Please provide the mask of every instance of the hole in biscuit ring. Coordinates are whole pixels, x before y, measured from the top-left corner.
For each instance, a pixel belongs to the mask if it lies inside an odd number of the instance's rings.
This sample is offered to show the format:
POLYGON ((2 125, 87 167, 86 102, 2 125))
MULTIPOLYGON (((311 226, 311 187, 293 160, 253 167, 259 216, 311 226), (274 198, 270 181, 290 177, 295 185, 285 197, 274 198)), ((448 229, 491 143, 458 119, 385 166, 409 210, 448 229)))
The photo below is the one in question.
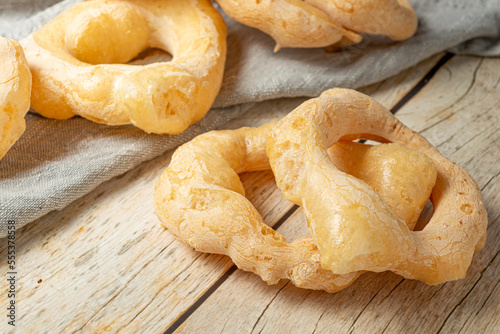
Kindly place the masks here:
POLYGON ((138 55, 127 64, 132 65, 144 65, 162 62, 167 62, 172 60, 172 55, 168 52, 158 48, 147 48, 138 55))
POLYGON ((431 219, 434 212, 434 208, 432 203, 429 199, 425 205, 421 212, 417 222, 415 226, 414 231, 422 231, 427 225, 431 219))
MULTIPOLYGON (((274 175, 271 170, 258 171, 246 172, 239 175, 243 186, 245 189, 245 196, 257 210, 267 225, 272 229, 275 224, 282 218, 282 215, 292 208, 293 204, 284 198, 276 185, 274 175), (268 205, 271 201, 275 205, 268 205)), ((306 220, 305 216, 300 208, 295 213, 286 220, 286 223, 279 227, 279 233, 285 237, 288 242, 292 242, 298 238, 311 235, 306 220)), ((261 231, 263 235, 272 235, 271 231, 263 228, 261 231)))

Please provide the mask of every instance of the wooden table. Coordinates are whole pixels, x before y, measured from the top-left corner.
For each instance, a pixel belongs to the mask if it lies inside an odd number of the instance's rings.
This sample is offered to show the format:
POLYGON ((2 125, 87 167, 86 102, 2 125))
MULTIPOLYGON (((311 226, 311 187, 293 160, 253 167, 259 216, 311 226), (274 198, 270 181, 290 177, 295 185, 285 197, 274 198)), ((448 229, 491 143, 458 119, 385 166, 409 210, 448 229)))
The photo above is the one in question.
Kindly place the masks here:
MULTIPOLYGON (((440 54, 385 82, 361 89, 394 111, 404 123, 423 134, 445 155, 465 168, 477 181, 482 190, 489 215, 488 237, 485 248, 474 257, 466 278, 436 286, 428 286, 418 281, 406 280, 390 272, 364 274, 350 287, 336 294, 300 289, 284 280, 273 286, 266 285, 258 276, 236 269, 227 257, 200 253, 181 243, 160 226, 153 208, 153 188, 158 177, 168 164, 172 151, 165 154, 105 183, 59 212, 53 212, 18 231, 17 244, 18 273, 18 314, 16 330, 20 333, 100 333, 104 332, 143 333, 185 332, 190 333, 248 333, 252 332, 275 333, 376 333, 381 332, 436 333, 500 333, 500 59, 445 55, 440 54)), ((241 175, 248 196, 268 223, 291 240, 308 233, 301 209, 282 198, 274 183, 272 173, 268 171, 241 175)), ((305 99, 297 98, 265 102, 223 127, 256 126, 283 116, 305 99)), ((5 322, 6 256, 6 241, 0 247, 2 287, 0 333, 13 332, 5 322)))

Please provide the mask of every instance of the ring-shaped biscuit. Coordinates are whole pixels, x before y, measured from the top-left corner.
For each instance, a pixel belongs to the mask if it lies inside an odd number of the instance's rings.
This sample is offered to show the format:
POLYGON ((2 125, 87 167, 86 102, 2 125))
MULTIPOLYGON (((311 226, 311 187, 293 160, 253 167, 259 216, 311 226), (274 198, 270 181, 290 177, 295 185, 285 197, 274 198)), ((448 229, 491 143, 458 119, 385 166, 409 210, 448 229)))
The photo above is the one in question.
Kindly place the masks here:
POLYGON ((319 249, 322 267, 339 274, 362 270, 379 272, 389 270, 407 278, 416 279, 432 285, 464 277, 472 259, 473 253, 483 246, 486 236, 487 216, 480 190, 470 175, 454 163, 442 156, 427 140, 398 121, 388 110, 366 95, 348 89, 333 89, 323 93, 320 97, 307 101, 284 118, 273 130, 268 142, 267 151, 277 184, 285 198, 301 206, 304 210, 308 223, 319 249), (342 138, 347 139, 363 138, 397 143, 424 153, 434 161, 437 167, 437 180, 431 195, 434 211, 432 218, 422 231, 411 232, 406 224, 391 211, 380 196, 364 182, 337 169, 328 157, 326 149, 342 138))
MULTIPOLYGON (((266 170, 270 168, 265 149, 268 134, 274 124, 268 124, 258 128, 244 128, 228 131, 215 131, 203 134, 178 148, 174 154, 169 166, 161 175, 156 185, 154 196, 156 212, 163 225, 182 241, 199 251, 228 255, 240 269, 253 272, 271 285, 285 277, 298 287, 334 292, 349 286, 362 272, 337 275, 320 267, 318 250, 312 237, 303 237, 288 244, 283 236, 266 225, 256 209, 245 196, 245 191, 237 174, 246 171, 266 170)), ((436 177, 436 170, 431 160, 420 153, 394 144, 378 146, 370 149, 365 145, 353 143, 343 143, 331 147, 338 167, 348 170, 363 178, 376 187, 392 208, 400 207, 398 212, 411 228, 428 198, 436 177), (412 181, 402 177, 393 169, 401 169, 401 163, 417 177, 412 181), (412 202, 400 200, 400 191, 417 194, 412 202)))
POLYGON ((148 133, 177 134, 183 131, 192 123, 202 118, 210 108, 221 86, 226 53, 226 27, 220 15, 211 5, 209 0, 139 0, 135 1, 117 0, 93 0, 77 4, 51 21, 22 42, 33 77, 32 108, 46 118, 67 119, 77 114, 93 121, 115 125, 132 123, 148 133), (141 65, 124 65, 148 47, 161 49, 173 55, 172 61, 141 65))
POLYGON ((341 47, 360 42, 362 37, 356 33, 365 33, 385 35, 394 40, 403 40, 409 38, 415 33, 418 23, 417 16, 408 0, 274 0, 248 1, 236 0, 216 0, 228 15, 238 22, 258 29, 270 35, 276 42, 275 52, 283 47, 297 47, 302 48, 334 46, 341 47))
POLYGON ((2 158, 11 147, 21 136, 24 132, 26 127, 26 123, 24 118, 30 107, 31 75, 21 46, 15 41, 0 37, 0 141, 0 158, 2 158))

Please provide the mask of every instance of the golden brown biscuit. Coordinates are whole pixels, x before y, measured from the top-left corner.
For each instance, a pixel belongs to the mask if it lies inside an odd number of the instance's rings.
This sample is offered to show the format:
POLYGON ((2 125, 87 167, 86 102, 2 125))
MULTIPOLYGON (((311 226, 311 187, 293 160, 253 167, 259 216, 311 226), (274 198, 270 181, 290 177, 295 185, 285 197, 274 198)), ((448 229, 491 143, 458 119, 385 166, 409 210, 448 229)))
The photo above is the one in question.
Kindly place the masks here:
POLYGON ((0 159, 21 136, 24 133, 26 125, 24 118, 30 107, 31 75, 21 46, 15 41, 0 37, 0 141, 0 159))
POLYGON ((298 47, 302 48, 317 47, 325 47, 334 44, 338 47, 360 42, 362 38, 356 33, 368 33, 385 35, 394 40, 403 40, 409 38, 415 33, 418 23, 416 14, 408 0, 263 0, 259 1, 231 0, 216 0, 228 15, 237 21, 260 30, 270 35, 276 42, 275 52, 283 47, 298 47))
MULTIPOLYGON (((283 236, 266 225, 254 206, 245 198, 245 191, 237 174, 242 172, 269 169, 269 162, 265 153, 266 139, 274 123, 257 128, 245 128, 229 131, 215 131, 204 134, 178 148, 174 154, 170 164, 158 180, 154 195, 156 212, 163 225, 181 240, 199 251, 228 255, 240 269, 253 272, 271 285, 285 277, 298 287, 334 292, 349 286, 362 272, 357 272, 337 275, 321 267, 318 249, 312 237, 301 238, 288 244, 283 236)), ((412 226, 416 211, 420 212, 426 202, 436 178, 436 169, 431 160, 421 153, 395 144, 390 144, 390 148, 382 148, 383 154, 378 153, 384 145, 372 147, 354 143, 341 143, 332 148, 338 167, 357 174, 367 182, 379 188, 381 196, 388 201, 388 205, 400 214, 402 220, 412 226), (415 183, 420 191, 419 197, 412 202, 399 199, 400 189, 412 188, 415 183), (411 179, 402 178, 393 170, 408 159, 413 162, 406 165, 415 177, 411 179)))
POLYGON ((43 116, 58 119, 67 119, 77 114, 93 121, 114 125, 131 123, 149 133, 168 134, 177 134, 183 131, 192 123, 201 119, 210 108, 221 86, 226 53, 226 27, 219 14, 211 5, 209 0, 139 0, 135 1, 117 0, 93 0, 77 4, 60 15, 22 42, 33 76, 32 107, 43 116), (173 55, 172 61, 139 66, 123 64, 131 60, 148 47, 161 49, 173 55))

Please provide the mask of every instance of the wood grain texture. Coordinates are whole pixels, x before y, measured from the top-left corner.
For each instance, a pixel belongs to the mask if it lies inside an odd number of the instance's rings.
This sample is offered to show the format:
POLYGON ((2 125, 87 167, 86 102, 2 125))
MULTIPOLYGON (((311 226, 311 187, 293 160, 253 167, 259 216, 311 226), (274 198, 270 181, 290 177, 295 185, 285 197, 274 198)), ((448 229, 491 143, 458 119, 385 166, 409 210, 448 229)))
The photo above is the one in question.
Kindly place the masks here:
MULTIPOLYGON (((483 192, 489 216, 488 238, 485 249, 476 254, 465 279, 434 286, 428 286, 418 281, 406 280, 392 273, 368 273, 363 275, 350 287, 335 294, 298 289, 284 280, 275 286, 267 286, 257 276, 237 270, 185 322, 177 331, 186 333, 199 332, 325 333, 402 333, 477 333, 500 333, 500 224, 500 98, 500 60, 456 56, 437 72, 435 76, 397 115, 405 124, 420 131, 447 156, 464 167, 477 181, 483 192)), ((306 222, 301 210, 297 210, 278 230, 292 240, 308 233, 304 226, 306 222)))
MULTIPOLYGON (((102 185, 61 211, 51 213, 18 231, 17 245, 19 278, 18 293, 19 314, 17 332, 55 333, 90 332, 161 333, 166 329, 194 303, 233 265, 227 257, 198 253, 178 241, 167 231, 160 227, 153 209, 152 197, 155 181, 168 164, 172 151, 143 164, 137 168, 102 185)), ((239 320, 260 329, 266 318, 263 309, 286 309, 290 317, 303 317, 293 311, 300 304, 295 302, 310 294, 324 297, 319 305, 313 300, 309 301, 310 307, 317 308, 331 304, 332 296, 291 287, 285 282, 269 287, 254 275, 236 271, 226 283, 234 280, 252 283, 233 296, 238 298, 242 292, 249 295, 248 305, 262 305, 251 311, 247 308, 239 320), (282 304, 262 304, 255 288, 274 300, 288 291, 292 300, 282 304)), ((272 227, 293 205, 282 198, 274 183, 271 172, 246 173, 242 178, 248 197, 256 206, 266 222, 272 227)), ((434 65, 442 55, 438 55, 388 81, 362 89, 388 107, 395 105, 434 65)), ((282 117, 305 99, 298 98, 271 101, 260 104, 241 117, 224 126, 229 129, 244 126, 256 126, 282 117)), ((345 294, 342 304, 349 304, 354 315, 369 301, 371 294, 392 286, 380 286, 381 282, 376 280, 374 285, 361 286, 367 292, 356 300, 345 294)), ((231 313, 218 312, 231 304, 225 299, 222 305, 216 305, 210 319, 219 317, 220 321, 213 321, 214 325, 226 320, 231 313)), ((291 237, 298 232, 289 228, 294 225, 285 224, 279 229, 291 237)), ((0 258, 6 258, 6 244, 0 243, 0 258)), ((7 268, 2 260, 0 267, 0 276, 5 277, 7 268)), ((4 321, 0 321, 0 333, 9 332, 4 321)), ((225 331, 233 332, 238 328, 231 325, 225 331)), ((4 305, 5 294, 1 294, 0 304, 4 305)), ((201 328, 210 325, 205 318, 201 328)), ((197 312, 189 320, 188 325, 196 318, 197 312)), ((0 288, 4 291, 6 282, 2 281, 0 288)), ((224 291, 217 289, 214 296, 224 291)))

